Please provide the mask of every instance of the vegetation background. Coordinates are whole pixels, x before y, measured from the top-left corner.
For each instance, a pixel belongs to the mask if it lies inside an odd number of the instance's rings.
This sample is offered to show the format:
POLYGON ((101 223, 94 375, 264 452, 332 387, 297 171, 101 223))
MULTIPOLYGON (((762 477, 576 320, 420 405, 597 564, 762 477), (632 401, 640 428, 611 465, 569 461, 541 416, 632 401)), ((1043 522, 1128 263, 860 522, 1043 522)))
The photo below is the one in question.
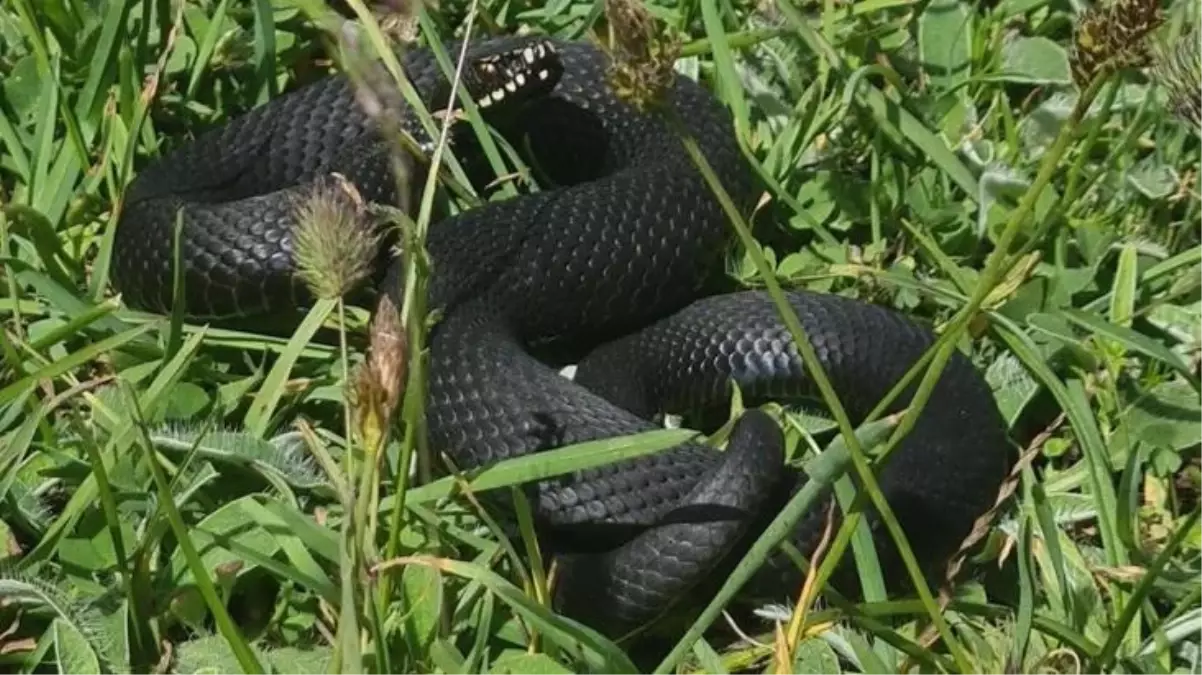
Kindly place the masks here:
MULTIPOLYGON (((741 140, 767 185, 765 207, 756 214, 758 245, 741 248, 730 271, 750 285, 777 284, 851 295, 930 319, 974 354, 1023 450, 1023 462, 953 570, 957 585, 916 598, 885 598, 870 584, 865 602, 853 606, 830 594, 760 611, 777 625, 745 625, 749 639, 727 644, 700 638, 702 628, 727 626, 714 604, 652 669, 691 672, 1200 672, 1202 587, 1199 583, 1200 360, 1199 129, 1202 124, 1197 2, 1128 0, 1095 7, 1081 0, 656 1, 645 4, 660 26, 681 41, 677 70, 703 79, 732 110, 741 140)), ((363 350, 367 311, 327 297, 290 336, 274 337, 129 312, 107 288, 108 258, 124 186, 150 158, 336 66, 339 56, 321 4, 258 0, 5 0, 0 6, 0 313, 0 667, 11 672, 398 671, 574 672, 636 670, 623 648, 546 610, 546 582, 528 534, 510 544, 465 490, 501 490, 528 479, 662 447, 682 437, 672 431, 569 449, 540 462, 512 462, 471 480, 412 481, 400 467, 426 451, 410 429, 417 394, 387 390, 387 369, 407 373, 400 337, 379 329, 363 350), (350 342, 311 340, 324 324, 350 342)), ((606 4, 581 0, 485 0, 414 7, 373 6, 384 31, 449 35, 470 20, 474 34, 527 30, 608 40, 606 4)), ((820 416, 790 412, 789 441, 800 455, 833 426, 820 416)), ((872 559, 848 530, 839 539, 872 581, 872 559)), ((353 0, 338 9, 367 19, 368 8, 353 0)), ((367 22, 368 43, 384 37, 380 24, 367 22)), ((419 229, 430 219, 426 194, 419 229)))

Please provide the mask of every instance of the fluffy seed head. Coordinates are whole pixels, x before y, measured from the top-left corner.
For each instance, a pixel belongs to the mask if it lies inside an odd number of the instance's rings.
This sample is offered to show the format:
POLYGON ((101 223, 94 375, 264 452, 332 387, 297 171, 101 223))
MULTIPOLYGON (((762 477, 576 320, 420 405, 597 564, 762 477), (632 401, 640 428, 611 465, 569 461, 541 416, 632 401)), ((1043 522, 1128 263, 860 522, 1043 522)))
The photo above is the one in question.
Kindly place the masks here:
POLYGON ((370 276, 379 251, 381 237, 356 188, 336 174, 333 180, 318 181, 307 195, 298 202, 295 209, 296 223, 294 246, 298 276, 317 298, 343 297, 370 276))

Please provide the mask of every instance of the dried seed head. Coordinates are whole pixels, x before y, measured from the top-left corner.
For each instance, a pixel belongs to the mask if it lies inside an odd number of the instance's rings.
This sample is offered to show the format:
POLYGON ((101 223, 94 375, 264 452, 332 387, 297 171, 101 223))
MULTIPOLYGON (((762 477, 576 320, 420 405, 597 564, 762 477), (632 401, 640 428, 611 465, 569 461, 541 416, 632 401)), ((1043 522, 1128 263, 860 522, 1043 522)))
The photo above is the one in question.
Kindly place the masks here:
POLYGON ((1079 87, 1084 88, 1098 75, 1123 69, 1144 67, 1151 59, 1147 37, 1164 22, 1163 12, 1159 0, 1114 0, 1108 4, 1099 3, 1092 6, 1077 21, 1075 45, 1071 61, 1073 78, 1079 87))
POLYGON ((380 447, 402 395, 407 371, 407 342, 397 309, 388 295, 384 293, 379 302, 372 323, 368 358, 358 369, 348 396, 354 415, 355 428, 368 451, 375 451, 380 447))
POLYGON ((343 297, 370 276, 381 245, 381 234, 370 217, 361 197, 352 184, 336 174, 333 181, 319 181, 305 198, 301 199, 296 206, 296 228, 294 232, 294 247, 298 276, 315 296, 321 298, 343 297))
POLYGON ((393 410, 399 402, 406 375, 407 340, 398 311, 388 294, 383 294, 377 306, 377 310, 372 320, 368 365, 379 387, 384 394, 383 402, 387 412, 393 410))
POLYGON ((1194 126, 1197 131, 1202 132, 1202 49, 1199 44, 1202 36, 1192 30, 1189 39, 1177 41, 1173 48, 1158 48, 1150 74, 1152 80, 1166 88, 1171 109, 1181 118, 1194 126))
POLYGON ((609 70, 610 81, 619 97, 641 110, 661 104, 673 82, 675 62, 680 54, 681 44, 678 38, 664 35, 644 5, 634 0, 605 0, 606 14, 612 28, 613 40, 611 51, 614 61, 609 70))
POLYGON ((416 40, 418 32, 418 5, 422 4, 416 0, 385 0, 373 7, 373 13, 377 16, 383 33, 393 39, 408 43, 416 40))

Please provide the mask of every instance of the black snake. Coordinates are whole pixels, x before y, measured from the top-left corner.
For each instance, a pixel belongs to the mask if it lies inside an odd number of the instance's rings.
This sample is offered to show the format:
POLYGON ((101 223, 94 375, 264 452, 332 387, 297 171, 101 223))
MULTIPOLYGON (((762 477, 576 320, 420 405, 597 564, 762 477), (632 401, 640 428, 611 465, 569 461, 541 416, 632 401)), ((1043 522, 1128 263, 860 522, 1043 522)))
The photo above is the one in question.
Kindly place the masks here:
MULTIPOLYGON (((465 469, 550 448, 652 429, 655 414, 723 411, 735 380, 747 402, 815 399, 815 390, 768 296, 755 292, 719 293, 732 229, 674 129, 658 113, 641 113, 617 97, 608 83, 606 53, 583 42, 509 37, 482 39, 468 50, 463 83, 497 129, 517 147, 524 147, 554 184, 514 199, 491 202, 432 225, 428 246, 434 266, 429 305, 445 312, 430 334, 428 429, 430 444, 465 469), (579 361, 575 382, 558 374, 557 364, 579 361)), ((190 142, 142 171, 129 189, 115 241, 113 279, 129 304, 159 312, 170 309, 174 215, 183 208, 182 253, 187 313, 199 317, 251 314, 304 305, 307 295, 292 277, 293 196, 337 172, 349 178, 368 201, 395 200, 386 152, 346 78, 338 75, 298 89, 190 142)), ((559 610, 615 635, 642 624, 720 573, 803 479, 784 468, 781 433, 769 416, 752 408, 736 424, 726 453, 700 443, 531 485, 539 526, 564 563, 556 597, 559 610)), ((994 499, 1012 460, 1006 429, 985 382, 964 357, 953 357, 919 421, 878 479, 921 561, 928 569, 947 558, 994 499)), ((791 301, 852 421, 860 420, 932 343, 931 331, 885 308, 830 295, 793 292, 791 301)), ((677 122, 694 138, 738 208, 748 212, 758 193, 727 112, 700 84, 678 75, 669 94, 677 122)), ((428 51, 414 48, 403 55, 405 71, 428 108, 444 106, 449 83, 428 51)), ((780 601, 796 596, 797 568, 782 554, 763 567, 752 586, 780 601)), ((871 519, 883 568, 893 582, 905 577, 897 555, 879 523, 871 519)), ((814 509, 791 540, 806 555, 813 551, 826 509, 814 509)), ((430 141, 412 114, 404 113, 407 128, 420 141, 430 141)))

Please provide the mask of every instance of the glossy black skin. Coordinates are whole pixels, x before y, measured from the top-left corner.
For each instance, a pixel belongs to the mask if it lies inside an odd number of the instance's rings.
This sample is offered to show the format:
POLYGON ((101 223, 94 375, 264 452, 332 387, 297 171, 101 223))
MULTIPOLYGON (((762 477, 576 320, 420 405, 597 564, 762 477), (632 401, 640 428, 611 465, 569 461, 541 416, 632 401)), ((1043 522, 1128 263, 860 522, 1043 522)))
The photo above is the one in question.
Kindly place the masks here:
MULTIPOLYGON (((522 141, 554 185, 535 193, 482 206, 432 226, 428 246, 434 267, 429 304, 443 314, 430 336, 427 424, 431 446, 463 470, 570 444, 653 429, 656 412, 689 413, 725 405, 733 379, 751 400, 814 400, 817 393, 767 295, 753 292, 713 295, 732 236, 725 214, 686 153, 672 122, 622 103, 607 84, 605 54, 586 44, 555 41, 556 87, 524 98, 520 112, 492 120, 509 139, 522 141), (581 363, 576 383, 560 377, 549 357, 581 363)), ((697 443, 528 486, 540 534, 564 563, 556 608, 616 637, 655 618, 698 589, 708 589, 805 478, 783 467, 781 432, 766 414, 752 410, 739 419, 726 452, 697 443)), ((185 247, 196 313, 297 303, 277 192, 281 185, 303 185, 334 164, 346 167, 367 199, 391 200, 390 183, 371 138, 345 83, 335 79, 291 100, 271 104, 169 157, 131 190, 134 197, 117 239, 116 278, 133 304, 162 309, 167 206, 203 195, 202 220, 185 247)), ((923 414, 878 480, 926 569, 933 569, 950 555, 993 501, 1014 457, 987 384, 963 356, 953 357, 923 414)), ((933 342, 930 330, 890 310, 835 296, 795 292, 789 298, 853 422, 863 417, 933 342)), ((746 213, 759 195, 725 109, 699 84, 679 77, 669 98, 675 122, 695 139, 737 206, 746 213)), ((779 555, 756 576, 752 590, 781 602, 795 598, 801 576, 779 555)), ((906 576, 886 533, 871 516, 888 581, 902 584, 906 576)), ((825 508, 816 508, 791 538, 807 555, 817 543, 825 508)), ((406 61, 418 83, 429 61, 412 52, 406 61)), ((396 293, 401 271, 394 265, 381 290, 396 293)), ((530 38, 504 38, 497 42, 512 50, 530 38)))

